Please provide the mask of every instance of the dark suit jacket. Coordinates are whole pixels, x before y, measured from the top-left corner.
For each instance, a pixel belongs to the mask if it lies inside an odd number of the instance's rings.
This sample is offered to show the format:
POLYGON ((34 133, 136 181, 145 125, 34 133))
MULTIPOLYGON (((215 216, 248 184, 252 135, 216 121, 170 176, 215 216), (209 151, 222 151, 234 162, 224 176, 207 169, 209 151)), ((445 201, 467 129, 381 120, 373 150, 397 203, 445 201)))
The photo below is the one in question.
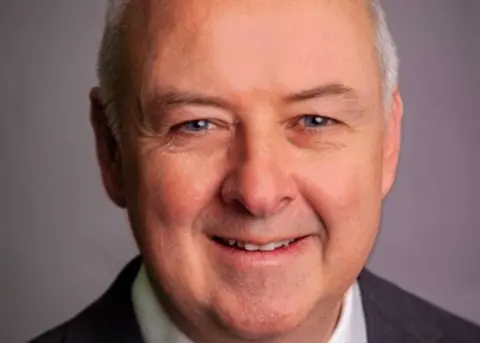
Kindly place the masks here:
MULTIPOLYGON (((404 291, 387 281, 381 279, 365 269, 358 278, 362 296, 367 328, 368 343, 480 343, 480 328, 466 321, 444 311, 404 291)), ((131 287, 141 263, 141 258, 136 258, 127 265, 104 295, 74 318, 67 322, 35 339, 30 343, 143 343, 133 310, 131 300, 131 287)))

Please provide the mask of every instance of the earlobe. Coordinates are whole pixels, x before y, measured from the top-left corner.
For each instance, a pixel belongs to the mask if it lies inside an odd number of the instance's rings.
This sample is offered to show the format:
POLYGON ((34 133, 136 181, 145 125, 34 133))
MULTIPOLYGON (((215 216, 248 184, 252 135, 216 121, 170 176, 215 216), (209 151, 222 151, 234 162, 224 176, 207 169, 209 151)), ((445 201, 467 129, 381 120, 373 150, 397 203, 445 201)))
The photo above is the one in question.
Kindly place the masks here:
POLYGON ((93 88, 90 93, 90 102, 91 106, 90 115, 90 121, 95 135, 97 159, 101 170, 101 175, 104 186, 111 200, 118 206, 122 208, 126 208, 126 200, 122 172, 121 153, 119 145, 110 128, 105 113, 105 107, 101 97, 100 88, 93 88))
POLYGON ((383 166, 383 180, 382 189, 384 198, 389 193, 394 183, 396 177, 397 169, 401 147, 402 121, 403 115, 403 100, 398 89, 393 93, 391 110, 386 123, 386 129, 384 143, 383 166))

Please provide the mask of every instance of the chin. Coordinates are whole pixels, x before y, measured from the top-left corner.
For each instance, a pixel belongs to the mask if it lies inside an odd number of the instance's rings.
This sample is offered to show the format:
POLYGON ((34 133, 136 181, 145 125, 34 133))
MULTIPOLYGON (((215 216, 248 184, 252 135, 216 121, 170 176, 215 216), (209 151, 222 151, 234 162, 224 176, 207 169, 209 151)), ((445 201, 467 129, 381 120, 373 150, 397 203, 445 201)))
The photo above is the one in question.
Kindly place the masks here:
POLYGON ((246 340, 253 340, 264 341, 286 335, 296 330, 307 318, 309 311, 299 307, 298 303, 288 304, 283 303, 276 306, 265 306, 265 304, 260 304, 253 302, 248 306, 243 305, 236 308, 228 308, 221 312, 217 310, 215 315, 217 323, 230 335, 246 340))

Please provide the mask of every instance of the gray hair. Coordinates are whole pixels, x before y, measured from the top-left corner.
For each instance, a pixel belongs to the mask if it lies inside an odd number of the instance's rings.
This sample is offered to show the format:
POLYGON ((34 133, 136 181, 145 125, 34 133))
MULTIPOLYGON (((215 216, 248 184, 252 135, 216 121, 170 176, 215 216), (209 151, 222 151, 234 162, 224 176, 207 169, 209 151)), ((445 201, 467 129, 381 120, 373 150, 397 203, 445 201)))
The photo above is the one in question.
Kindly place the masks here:
MULTIPOLYGON (((106 107, 106 117, 112 131, 116 138, 120 139, 120 121, 119 114, 121 110, 118 103, 119 97, 118 91, 122 80, 122 74, 125 70, 123 61, 125 57, 121 48, 124 43, 123 26, 123 15, 130 0, 108 0, 108 6, 105 21, 105 27, 104 31, 98 59, 98 67, 97 71, 100 84, 101 94, 102 100, 106 107)), ((398 85, 399 63, 396 46, 387 24, 386 15, 380 3, 380 0, 371 0, 371 7, 376 29, 376 46, 380 59, 381 68, 383 76, 383 84, 384 106, 387 111, 391 104, 392 95, 398 85)))

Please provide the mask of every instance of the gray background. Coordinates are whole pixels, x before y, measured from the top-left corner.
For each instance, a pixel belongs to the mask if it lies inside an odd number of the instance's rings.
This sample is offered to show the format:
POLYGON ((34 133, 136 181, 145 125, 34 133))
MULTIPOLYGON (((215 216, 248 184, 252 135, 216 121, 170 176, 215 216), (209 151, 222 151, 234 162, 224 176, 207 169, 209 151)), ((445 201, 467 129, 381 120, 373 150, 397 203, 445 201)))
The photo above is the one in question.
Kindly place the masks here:
MULTIPOLYGON (((0 342, 21 342, 71 316, 104 291, 122 266, 137 252, 128 229, 125 215, 108 201, 102 189, 94 155, 93 137, 88 122, 87 89, 96 83, 94 67, 101 34, 104 2, 96 0, 17 0, 0 2, 0 216, 1 286, 0 293, 0 342)), ((384 0, 392 31, 399 45, 402 63, 401 82, 406 105, 404 140, 398 183, 387 202, 382 236, 370 264, 372 269, 416 293, 480 324, 480 228, 479 224, 480 158, 479 148, 480 116, 478 112, 480 96, 480 0, 384 0)))

